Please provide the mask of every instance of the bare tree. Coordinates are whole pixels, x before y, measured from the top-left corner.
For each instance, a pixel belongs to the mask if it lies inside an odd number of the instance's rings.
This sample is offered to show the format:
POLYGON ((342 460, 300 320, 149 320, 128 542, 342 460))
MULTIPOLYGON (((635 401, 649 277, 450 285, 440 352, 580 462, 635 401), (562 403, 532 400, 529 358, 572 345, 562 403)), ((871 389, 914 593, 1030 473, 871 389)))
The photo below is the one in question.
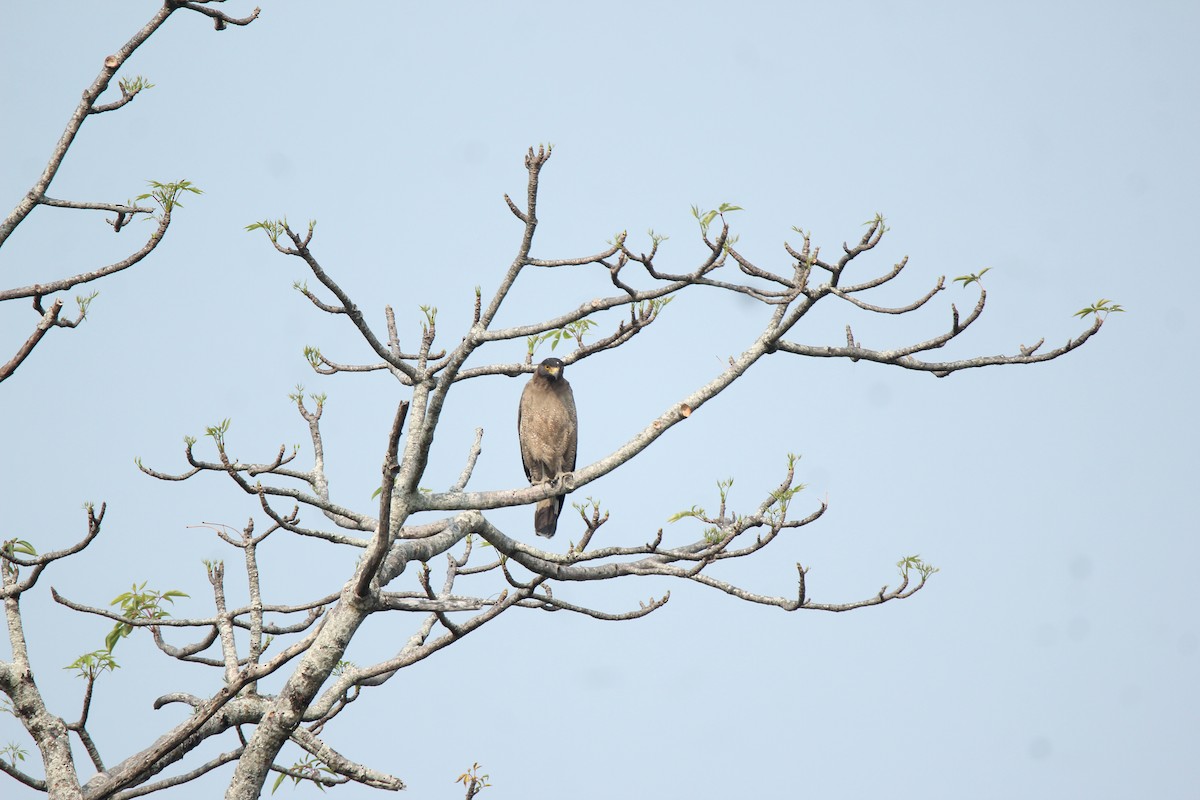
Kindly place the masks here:
POLYGON ((44 168, 33 185, 0 224, 0 249, 20 225, 39 206, 76 210, 109 212, 115 216, 105 221, 119 234, 141 215, 153 217, 157 224, 144 243, 126 257, 107 265, 84 269, 68 276, 51 279, 25 286, 0 289, 0 302, 30 300, 38 318, 31 333, 8 360, 0 365, 0 383, 10 377, 32 352, 51 328, 75 328, 84 320, 90 303, 97 295, 96 291, 76 297, 78 309, 73 317, 63 316, 64 298, 52 296, 129 268, 143 260, 161 243, 171 223, 173 210, 180 205, 179 198, 183 192, 200 193, 189 181, 151 182, 150 191, 137 197, 134 203, 115 203, 56 199, 47 194, 84 122, 93 116, 117 110, 131 102, 140 92, 154 86, 141 76, 118 79, 119 98, 102 104, 100 100, 117 74, 136 50, 152 36, 176 10, 187 9, 212 18, 217 31, 231 25, 246 26, 258 16, 258 8, 246 18, 235 18, 207 7, 212 0, 181 2, 168 0, 134 36, 115 52, 105 57, 99 74, 85 90, 44 168), (152 201, 154 205, 138 205, 143 201, 152 201))
MULTIPOLYGON (((760 488, 758 502, 737 511, 728 505, 724 486, 715 513, 695 507, 679 515, 704 523, 694 542, 669 547, 660 531, 648 541, 604 530, 610 515, 592 500, 576 506, 586 532, 562 553, 534 546, 531 528, 503 532, 486 513, 579 490, 628 463, 767 357, 791 355, 873 361, 943 377, 968 368, 1048 362, 1084 344, 1120 306, 1102 300, 1078 313, 1092 321, 1080 335, 1053 349, 1022 345, 1013 353, 941 362, 927 356, 963 334, 983 313, 987 298, 979 273, 954 279, 979 293, 965 316, 951 303, 948 328, 921 341, 889 349, 866 348, 847 326, 844 343, 814 344, 797 339, 798 322, 829 297, 868 312, 898 316, 919 310, 947 288, 944 276, 913 303, 893 309, 863 299, 901 274, 906 258, 874 274, 850 275, 886 235, 884 220, 876 216, 860 239, 825 258, 806 231, 782 253, 782 267, 759 267, 739 251, 727 217, 737 206, 695 211, 705 256, 681 272, 660 264, 660 237, 651 234, 648 253, 633 249, 624 233, 595 254, 562 258, 535 256, 539 179, 552 151, 540 146, 525 155, 526 191, 520 203, 504 196, 521 229, 515 255, 492 295, 476 290, 471 326, 439 350, 436 311, 426 307, 420 340, 404 343, 389 305, 383 332, 372 329, 359 306, 320 263, 312 247, 314 226, 298 230, 278 219, 255 223, 280 253, 301 260, 318 286, 296 286, 319 312, 346 318, 372 353, 370 363, 341 363, 312 348, 306 356, 317 374, 387 372, 404 388, 388 431, 381 432, 378 507, 365 511, 329 492, 321 426, 324 396, 292 395, 311 442, 311 461, 285 446, 261 460, 245 461, 233 456, 225 422, 208 429, 212 454, 202 455, 191 438, 184 449, 188 467, 178 475, 140 464, 152 478, 180 482, 208 472, 223 475, 251 499, 260 514, 240 531, 213 525, 213 534, 241 553, 250 602, 229 607, 224 563, 207 564, 213 611, 205 618, 175 618, 167 610, 177 593, 134 589, 107 609, 53 593, 57 603, 113 622, 106 648, 84 655, 74 665, 87 682, 80 717, 71 723, 51 714, 33 676, 22 627, 21 600, 51 563, 83 551, 99 534, 106 509, 88 507, 86 536, 67 549, 39 554, 30 542, 10 540, 0 549, 6 622, 13 656, 0 664, 0 686, 42 756, 45 779, 23 772, 10 749, 0 768, 14 779, 57 798, 133 798, 182 784, 234 762, 227 798, 258 798, 270 775, 329 786, 350 782, 391 790, 405 788, 402 779, 356 762, 326 742, 336 716, 369 690, 513 609, 572 613, 604 620, 634 620, 662 608, 670 595, 650 598, 635 608, 600 608, 571 596, 574 584, 653 576, 708 586, 735 599, 790 610, 846 612, 913 596, 936 570, 913 555, 900 559, 900 582, 861 599, 830 601, 810 596, 806 566, 795 564, 796 590, 786 597, 763 594, 720 576, 721 562, 751 557, 791 530, 817 521, 827 508, 819 501, 796 511, 801 489, 790 458, 777 485, 760 488), (576 345, 561 356, 567 366, 624 345, 663 316, 665 306, 677 293, 708 290, 761 303, 770 316, 712 380, 680 391, 677 399, 612 452, 549 483, 468 492, 484 434, 479 428, 456 482, 438 491, 421 490, 448 394, 464 381, 531 375, 536 345, 551 338, 576 345), (204 697, 182 692, 160 696, 153 705, 185 704, 193 713, 115 765, 107 765, 87 729, 95 680, 112 667, 112 646, 138 629, 146 629, 166 657, 213 668, 213 691, 204 697), (257 547, 271 535, 308 537, 362 553, 339 592, 284 605, 262 595, 257 547), (496 328, 495 321, 515 284, 550 269, 604 271, 613 293, 523 324, 496 328), (390 658, 366 666, 345 661, 347 648, 368 616, 404 614, 412 634, 390 658), (168 775, 203 742, 223 735, 230 749, 214 758, 168 775), (70 750, 71 733, 81 742, 96 772, 85 782, 70 750), (259 692, 259 681, 276 673, 287 676, 277 694, 259 692), (289 766, 277 761, 289 741, 308 756, 289 766), (524 360, 502 360, 514 341, 526 343, 524 360), (605 324, 608 331, 592 340, 590 329, 605 324)), ((167 3, 137 44, 177 7, 241 24, 197 3, 167 3)), ((471 797, 487 784, 477 766, 460 778, 471 797)), ((149 209, 110 207, 119 218, 149 209)), ((43 185, 17 220, 45 198, 43 185)), ((165 227, 170 201, 159 203, 165 227)))

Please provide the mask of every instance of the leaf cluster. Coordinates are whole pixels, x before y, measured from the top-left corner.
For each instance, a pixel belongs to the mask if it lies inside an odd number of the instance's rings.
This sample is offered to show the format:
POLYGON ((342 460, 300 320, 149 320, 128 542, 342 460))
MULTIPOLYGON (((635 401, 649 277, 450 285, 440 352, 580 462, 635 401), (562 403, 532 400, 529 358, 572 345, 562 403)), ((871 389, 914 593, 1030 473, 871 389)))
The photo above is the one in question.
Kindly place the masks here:
POLYGON ((921 574, 922 579, 926 579, 931 575, 940 571, 939 568, 933 566, 922 561, 919 555, 904 556, 897 564, 900 569, 901 576, 907 580, 910 569, 921 574))
POLYGON ((423 314, 425 318, 422 327, 423 331, 427 332, 436 325, 437 307, 429 305, 420 305, 419 309, 423 314))
POLYGON ((953 279, 954 282, 961 282, 964 288, 974 283, 982 284, 981 280, 984 274, 992 269, 988 267, 981 270, 980 272, 959 276, 953 279))
POLYGON ((656 298, 639 303, 636 308, 637 315, 641 318, 656 316, 662 309, 674 299, 674 295, 662 298, 656 298))
MULTIPOLYGON (((277 246, 280 236, 284 234, 288 226, 288 222, 286 217, 273 220, 267 219, 252 223, 244 227, 246 231, 251 232, 258 230, 263 230, 268 236, 273 244, 277 246)), ((316 224, 316 219, 308 221, 308 234, 311 236, 316 224)))
MULTIPOLYGON (((155 620, 167 618, 171 615, 163 606, 164 602, 173 604, 176 597, 188 597, 187 593, 177 590, 169 590, 165 592, 146 590, 146 581, 139 585, 134 584, 130 591, 117 596, 109 605, 119 606, 123 617, 133 620, 155 620)), ((107 651, 111 652, 118 641, 131 633, 134 627, 128 623, 118 622, 106 638, 105 642, 107 651)), ((88 656, 84 656, 75 664, 79 664, 88 656)))
POLYGON ((150 82, 140 74, 132 78, 120 78, 118 85, 123 95, 131 97, 146 89, 153 88, 154 84, 150 82))
POLYGON ((3 554, 5 559, 0 566, 7 574, 16 574, 18 567, 9 560, 16 554, 34 556, 38 555, 32 544, 25 540, 15 538, 4 541, 0 546, 0 550, 3 554))
POLYGON ((467 797, 472 797, 479 793, 482 789, 490 787, 490 774, 479 774, 480 766, 476 761, 469 770, 461 774, 454 782, 461 783, 466 787, 468 792, 467 797))
POLYGON ((211 437, 219 448, 224 448, 224 437, 230 427, 231 421, 228 417, 216 425, 206 427, 205 435, 211 437))
POLYGON ((36 550, 32 544, 26 540, 16 539, 9 539, 3 543, 0 547, 3 551, 4 555, 10 557, 16 554, 35 556, 37 555, 36 550))
POLYGON ((689 510, 681 511, 674 514, 668 518, 667 523, 673 523, 688 517, 701 518, 706 516, 705 510, 697 505, 693 505, 689 510))
POLYGON ((6 758, 9 763, 14 764, 18 761, 24 761, 28 752, 17 744, 12 741, 0 749, 0 758, 6 758))
POLYGON ((550 341, 551 351, 555 350, 560 342, 564 340, 573 340, 582 348, 584 336, 589 335, 592 328, 596 326, 595 322, 589 318, 584 318, 568 324, 562 328, 554 330, 538 335, 528 337, 527 341, 528 353, 532 356, 543 343, 550 341))
POLYGON ((272 786, 271 794, 274 794, 284 780, 289 778, 293 780, 294 785, 298 785, 302 780, 308 780, 321 791, 325 792, 325 787, 319 779, 323 773, 332 777, 336 776, 335 772, 314 756, 308 755, 296 762, 290 767, 288 772, 281 772, 272 786))
MULTIPOLYGON (((77 676, 92 679, 106 671, 113 671, 121 666, 112 658, 111 647, 106 650, 98 650, 81 655, 76 661, 68 665, 63 669, 79 671, 77 676)), ((121 637, 112 638, 113 644, 121 637)), ((111 632, 109 638, 114 637, 111 632)))
POLYGON ((178 199, 182 192, 188 192, 199 195, 204 192, 186 179, 169 183, 162 183, 155 181, 148 181, 152 191, 137 196, 136 200, 154 199, 165 213, 169 213, 177 207, 183 208, 182 204, 178 199))
POLYGON ((1122 313, 1126 311, 1120 304, 1115 303, 1110 300, 1105 298, 1101 298, 1091 305, 1080 310, 1072 315, 1078 317, 1084 317, 1090 314, 1094 314, 1098 315, 1102 313, 1106 315, 1113 312, 1118 312, 1122 313))
POLYGON ((711 210, 701 210, 698 206, 694 205, 690 208, 693 216, 699 223, 703 235, 707 237, 709 228, 712 222, 719 216, 724 220, 724 213, 742 210, 742 207, 728 203, 722 203, 717 209, 711 210))

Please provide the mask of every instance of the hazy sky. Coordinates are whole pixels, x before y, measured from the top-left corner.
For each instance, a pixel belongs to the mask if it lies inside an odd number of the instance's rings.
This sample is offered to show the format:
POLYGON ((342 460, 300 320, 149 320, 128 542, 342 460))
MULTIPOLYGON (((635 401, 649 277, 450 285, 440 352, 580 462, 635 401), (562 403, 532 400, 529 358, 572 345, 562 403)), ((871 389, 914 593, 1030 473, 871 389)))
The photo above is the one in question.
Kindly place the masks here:
MULTIPOLYGON (((898 580, 894 562, 916 552, 942 570, 916 598, 839 616, 750 606, 702 587, 650 580, 557 589, 556 595, 616 612, 671 590, 669 605, 641 621, 620 624, 517 610, 367 694, 325 732, 345 756, 403 777, 413 798, 461 798, 453 778, 477 760, 493 779, 484 799, 922 796, 926 798, 1195 797, 1200 633, 1193 602, 1197 558, 1195 299, 1200 6, 1189 3, 589 3, 328 4, 296 1, 265 4, 253 26, 216 33, 201 16, 178 12, 126 66, 156 85, 121 111, 89 119, 49 194, 70 199, 119 202, 142 192, 147 180, 191 179, 206 194, 185 200, 163 245, 144 264, 105 281, 84 327, 54 332, 0 392, 0 539, 22 537, 49 551, 82 537, 84 501, 109 503, 103 535, 83 554, 50 568, 24 602, 35 673, 58 714, 75 719, 83 684, 60 668, 102 644, 106 622, 74 615, 50 601, 49 589, 101 606, 135 582, 187 591, 179 616, 212 613, 202 559, 226 558, 235 603, 240 557, 196 523, 263 521, 254 501, 214 475, 170 485, 140 475, 134 457, 163 470, 182 470, 182 438, 228 417, 232 453, 259 462, 308 435, 286 396, 298 382, 329 395, 324 424, 334 500, 368 513, 399 385, 378 375, 317 377, 301 357, 306 344, 343 363, 374 360, 344 321, 321 314, 289 287, 308 276, 245 225, 268 216, 318 220, 315 253, 379 327, 388 303, 415 347, 421 303, 438 306, 441 341, 453 346, 469 322, 475 284, 494 291, 522 233, 501 197, 525 192, 524 149, 548 141, 556 148, 543 176, 537 257, 594 253, 622 229, 647 248, 647 228, 669 235, 660 263, 683 272, 704 256, 689 206, 734 202, 739 247, 765 267, 789 269, 782 245, 801 226, 830 254, 882 211, 892 232, 851 274, 866 280, 908 254, 908 270, 873 300, 899 306, 947 278, 989 267, 986 317, 941 357, 1011 353, 1043 336, 1054 347, 1085 329, 1072 313, 1103 296, 1125 306, 1086 347, 1050 364, 967 371, 942 380, 889 367, 773 355, 627 467, 582 490, 612 511, 606 543, 644 543, 679 509, 716 505, 716 481, 733 476, 733 510, 750 510, 782 477, 788 451, 799 453, 800 509, 830 500, 827 516, 723 574, 762 594, 793 593, 796 560, 809 566, 809 596, 824 603, 861 599, 898 580)), ((84 87, 156 7, 155 3, 10 3, 0 27, 0 186, 7 211, 33 184, 84 87)), ((580 464, 605 456, 748 346, 768 312, 709 292, 689 293, 632 344, 567 370, 580 406, 580 464)), ((141 635, 117 646, 121 670, 99 682, 90 725, 109 764, 148 744, 185 712, 150 707, 166 691, 214 692, 216 673, 168 661, 141 635)), ((450 400, 426 484, 442 489, 456 478, 476 427, 486 429, 473 489, 523 485, 514 416, 523 381, 492 377, 450 400)), ((0 252, 0 288, 104 265, 135 248, 146 222, 114 236, 98 215, 39 208, 0 252)), ((872 319, 848 307, 824 308, 789 338, 838 345, 849 322, 866 347, 902 345, 940 333, 976 295, 955 285, 910 319, 872 319)), ((291 602, 339 588, 358 555, 276 534, 262 549, 267 602, 291 602)), ((500 322, 534 322, 607 292, 603 276, 558 271, 524 276, 500 322)), ((347 656, 362 665, 394 653, 418 621, 397 615, 366 624, 347 656)), ((0 352, 6 360, 37 319, 23 302, 0 307, 0 352)), ((529 507, 491 515, 506 532, 532 540, 529 507)), ((220 797, 229 768, 174 795, 220 797)), ((0 742, 33 746, 14 719, 3 717, 0 742)), ((567 515, 550 547, 565 549, 583 527, 567 515)), ((669 543, 699 535, 683 521, 665 528, 669 543)), ((207 757, 236 746, 232 735, 201 750, 207 757)), ((37 796, 9 781, 3 797, 37 796)), ((338 797, 377 796, 349 786, 338 797)))

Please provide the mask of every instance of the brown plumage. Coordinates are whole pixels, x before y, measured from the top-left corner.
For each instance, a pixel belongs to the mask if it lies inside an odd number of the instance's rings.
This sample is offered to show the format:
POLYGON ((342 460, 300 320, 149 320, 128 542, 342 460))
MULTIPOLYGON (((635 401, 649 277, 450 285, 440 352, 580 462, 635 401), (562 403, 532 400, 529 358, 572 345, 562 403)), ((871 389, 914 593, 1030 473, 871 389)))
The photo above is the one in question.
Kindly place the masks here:
MULTIPOLYGON (((518 434, 522 459, 527 478, 534 484, 550 481, 575 469, 578 431, 577 414, 571 387, 563 376, 564 364, 559 358, 548 358, 541 363, 523 390, 518 411, 518 434)), ((552 537, 556 531, 557 521, 565 498, 565 494, 539 501, 535 510, 534 527, 538 535, 552 537)))

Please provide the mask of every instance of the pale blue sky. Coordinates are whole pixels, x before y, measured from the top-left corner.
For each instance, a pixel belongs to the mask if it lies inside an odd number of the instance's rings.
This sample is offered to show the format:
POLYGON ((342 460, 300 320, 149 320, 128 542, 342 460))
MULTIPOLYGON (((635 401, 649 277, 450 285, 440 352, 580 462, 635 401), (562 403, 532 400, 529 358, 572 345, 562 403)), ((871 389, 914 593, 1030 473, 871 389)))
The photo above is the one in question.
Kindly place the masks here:
MULTIPOLYGON (((613 513, 602 533, 614 543, 643 542, 678 509, 715 503, 715 481, 734 476, 732 503, 752 506, 781 479, 786 453, 797 451, 810 505, 828 495, 828 515, 727 573, 762 593, 791 593, 797 559, 809 566, 810 597, 827 603, 859 599, 896 580, 895 560, 913 552, 942 568, 925 592, 907 601, 837 616, 751 607, 699 587, 637 581, 556 591, 616 612, 670 588, 671 603, 645 620, 622 624, 516 611, 368 694, 326 732, 344 755, 403 777, 413 798, 460 798, 452 779, 476 760, 493 776, 484 798, 864 797, 918 791, 924 798, 1195 797, 1200 633, 1192 608, 1197 557, 1194 297, 1200 296, 1195 250, 1200 8, 1192 3, 506 3, 333 5, 266 2, 259 22, 217 34, 204 18, 179 12, 127 65, 157 85, 123 110, 88 121, 49 194, 118 202, 141 192, 146 180, 191 179, 207 193, 185 201, 165 242, 146 263, 106 281, 82 329, 55 333, 0 391, 0 539, 19 536, 50 550, 82 535, 84 500, 110 503, 103 535, 85 554, 51 568, 25 603, 35 669, 58 714, 75 718, 81 685, 60 668, 100 643, 108 626, 53 605, 48 588, 100 606, 136 581, 190 592, 178 613, 204 617, 212 607, 201 559, 237 557, 193 523, 243 524, 257 507, 225 480, 163 485, 137 473, 134 457, 167 471, 182 467, 181 438, 229 416, 232 452, 255 461, 307 436, 285 397, 297 382, 330 395, 324 425, 335 500, 368 511, 398 387, 380 376, 319 378, 300 356, 310 343, 340 362, 372 360, 342 321, 322 316, 289 287, 305 273, 243 226, 264 217, 317 218, 316 254, 378 325, 389 302, 413 342, 421 303, 439 306, 439 332, 453 343, 470 317, 473 286, 495 288, 521 233, 501 199, 524 192, 523 151, 542 141, 556 146, 543 178, 537 256, 594 253, 617 231, 669 233, 663 262, 684 269, 702 256, 689 206, 735 202, 740 248, 765 266, 787 267, 781 244, 800 225, 829 253, 879 210, 893 230, 855 275, 875 275, 907 253, 909 270, 875 299, 898 304, 923 294, 937 279, 987 268, 988 313, 947 355, 1008 353, 1043 336, 1055 346, 1084 329, 1071 313, 1104 296, 1125 306, 1085 348, 1050 364, 969 371, 942 380, 889 367, 773 356, 626 468, 586 489, 613 513)), ((10 208, 30 186, 98 65, 154 12, 155 3, 11 3, 0 31, 0 191, 10 208)), ((626 349, 589 359, 568 372, 580 405, 582 463, 607 454, 745 347, 765 312, 709 293, 692 293, 626 349)), ((99 683, 91 725, 109 763, 145 745, 183 713, 149 707, 165 691, 211 692, 219 677, 169 663, 142 636, 117 647, 123 669, 99 683)), ((521 381, 500 378, 466 387, 449 405, 428 483, 452 483, 477 425, 486 431, 474 489, 521 485, 514 421, 521 381)), ((97 215, 40 208, 0 252, 0 287, 54 277, 121 257, 146 224, 113 237, 97 215)), ((934 335, 975 295, 954 286, 913 319, 874 319, 827 307, 791 338, 836 345, 849 321, 865 345, 884 347, 934 335)), ((264 546, 266 592, 282 603, 340 586, 356 555, 277 537, 264 546)), ((502 321, 530 321, 605 292, 603 279, 560 272, 523 278, 502 321)), ((361 664, 393 653, 416 622, 395 616, 367 624, 348 655, 361 664)), ((25 305, 0 308, 0 344, 12 351, 36 319, 25 305)), ((529 508, 493 515, 514 536, 528 529, 529 508)), ((174 796, 219 797, 228 771, 174 796)), ((0 719, 0 743, 29 741, 13 719, 0 719)), ((581 526, 566 518, 552 546, 565 548, 581 526)), ((10 782, 3 797, 35 796, 10 782)))

